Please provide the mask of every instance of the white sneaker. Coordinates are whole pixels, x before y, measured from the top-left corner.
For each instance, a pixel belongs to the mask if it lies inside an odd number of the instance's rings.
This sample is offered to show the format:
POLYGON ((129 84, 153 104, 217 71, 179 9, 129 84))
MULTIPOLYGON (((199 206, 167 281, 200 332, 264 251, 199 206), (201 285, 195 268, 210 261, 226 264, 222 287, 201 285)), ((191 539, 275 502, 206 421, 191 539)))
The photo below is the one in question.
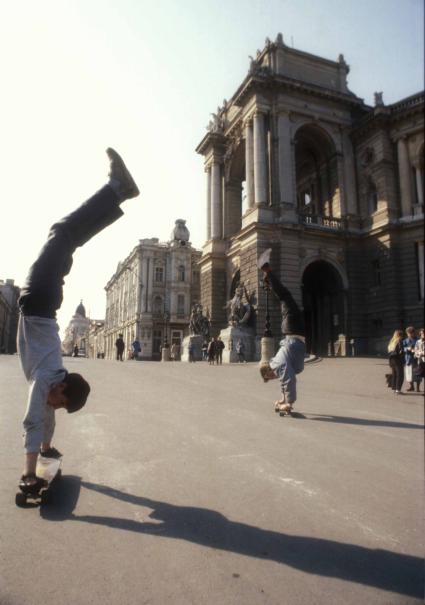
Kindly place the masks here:
POLYGON ((138 196, 140 192, 135 182, 119 154, 113 148, 108 148, 106 152, 110 160, 110 169, 109 173, 110 181, 110 186, 112 187, 119 197, 121 202, 128 199, 138 196))
POLYGON ((265 265, 269 265, 270 263, 270 258, 272 250, 273 249, 269 248, 263 252, 258 259, 257 264, 259 269, 262 270, 265 265))

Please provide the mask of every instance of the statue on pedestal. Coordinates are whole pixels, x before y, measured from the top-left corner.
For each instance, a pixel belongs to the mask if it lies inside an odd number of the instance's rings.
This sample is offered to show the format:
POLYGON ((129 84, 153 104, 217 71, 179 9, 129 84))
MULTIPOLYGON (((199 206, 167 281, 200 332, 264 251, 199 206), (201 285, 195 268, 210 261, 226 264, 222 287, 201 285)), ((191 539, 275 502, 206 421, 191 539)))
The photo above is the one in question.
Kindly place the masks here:
POLYGON ((234 297, 227 303, 226 307, 229 311, 228 320, 229 326, 236 327, 251 327, 255 320, 255 310, 254 306, 255 296, 255 290, 248 292, 244 284, 242 283, 236 287, 234 297), (246 303, 243 302, 243 297, 245 297, 246 303))
POLYGON ((210 337, 210 322, 208 316, 203 314, 203 306, 199 303, 195 303, 192 308, 189 326, 190 335, 201 335, 203 339, 209 341, 210 337))

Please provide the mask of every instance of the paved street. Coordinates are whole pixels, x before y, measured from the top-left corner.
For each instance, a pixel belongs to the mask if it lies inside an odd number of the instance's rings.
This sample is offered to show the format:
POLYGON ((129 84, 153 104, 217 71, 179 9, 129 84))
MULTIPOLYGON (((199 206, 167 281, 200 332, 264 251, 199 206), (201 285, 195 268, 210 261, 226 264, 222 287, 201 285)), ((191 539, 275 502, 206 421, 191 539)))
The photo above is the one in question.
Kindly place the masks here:
POLYGON ((423 398, 413 393, 397 398, 384 385, 385 359, 328 359, 310 364, 299 379, 298 418, 281 418, 273 412, 273 403, 278 394, 278 382, 262 384, 256 364, 211 367, 205 364, 119 362, 65 358, 67 368, 84 374, 93 388, 86 410, 71 416, 58 412, 55 444, 64 454, 63 479, 54 491, 51 505, 19 510, 14 503, 17 480, 21 472, 21 420, 28 391, 16 357, 0 356, 0 425, 3 460, 0 500, 0 605, 260 605, 265 604, 288 605, 407 605, 423 603, 423 398))

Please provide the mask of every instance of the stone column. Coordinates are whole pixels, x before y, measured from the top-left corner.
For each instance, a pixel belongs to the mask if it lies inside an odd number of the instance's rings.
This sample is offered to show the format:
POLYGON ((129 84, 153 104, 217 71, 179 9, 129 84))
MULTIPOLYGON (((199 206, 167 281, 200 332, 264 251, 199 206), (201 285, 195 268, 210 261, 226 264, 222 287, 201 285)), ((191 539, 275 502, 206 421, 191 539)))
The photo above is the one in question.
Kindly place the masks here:
POLYGON ((279 158, 278 156, 279 172, 280 203, 295 205, 295 183, 293 165, 294 161, 293 152, 293 147, 291 141, 291 123, 288 114, 281 114, 278 119, 278 144, 279 158))
POLYGON ((339 216, 334 215, 337 218, 344 217, 347 213, 346 193, 345 180, 345 173, 344 158, 341 153, 337 152, 337 171, 338 179, 339 201, 339 216))
POLYGON ((218 239, 222 238, 222 188, 221 169, 221 165, 215 161, 212 165, 211 170, 211 239, 218 239))
POLYGON ((342 133, 342 145, 344 160, 345 205, 346 213, 350 215, 357 215, 357 202, 355 173, 354 158, 352 144, 347 132, 344 130, 342 133))
POLYGON ((407 216, 412 213, 412 201, 411 178, 409 158, 406 140, 404 138, 400 138, 397 143, 398 159, 400 184, 401 202, 401 216, 407 216))
POLYGON ((267 181, 266 158, 265 136, 264 125, 264 115, 260 113, 255 113, 253 120, 253 140, 254 179, 255 201, 256 205, 267 203, 267 181))
POLYGON ((206 170, 206 200, 207 204, 206 217, 207 218, 206 223, 206 239, 208 242, 211 238, 211 169, 209 166, 206 170))
POLYGON ((420 166, 415 166, 416 187, 417 191, 417 202, 419 205, 423 205, 424 201, 423 192, 423 182, 422 167, 420 166))
POLYGON ((246 175, 245 179, 246 185, 246 193, 247 209, 254 207, 254 198, 255 194, 254 189, 254 157, 253 134, 253 129, 252 122, 250 121, 246 123, 245 130, 246 137, 245 142, 246 142, 245 151, 245 161, 246 175))

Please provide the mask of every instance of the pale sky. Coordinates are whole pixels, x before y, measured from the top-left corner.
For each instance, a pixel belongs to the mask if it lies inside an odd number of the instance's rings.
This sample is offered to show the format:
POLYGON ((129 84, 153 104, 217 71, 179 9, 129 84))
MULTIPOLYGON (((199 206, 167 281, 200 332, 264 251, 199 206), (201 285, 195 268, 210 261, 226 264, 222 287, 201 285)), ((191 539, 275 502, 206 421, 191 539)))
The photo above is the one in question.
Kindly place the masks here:
POLYGON ((157 237, 166 242, 177 218, 186 219, 194 246, 203 246, 206 226, 203 160, 194 150, 205 134, 210 115, 225 98, 229 99, 247 74, 250 55, 263 48, 266 36, 274 41, 278 32, 282 32, 286 45, 336 61, 341 52, 350 66, 349 88, 371 105, 374 91, 384 92, 384 101, 388 105, 423 89, 423 0, 228 0, 224 3, 213 0, 38 0, 0 0, 1 113, 0 122, 1 211, 0 216, 0 279, 12 278, 22 286, 27 270, 43 244, 50 224, 68 213, 106 182, 108 165, 104 149, 111 145, 122 155, 141 189, 141 197, 123 203, 124 216, 75 253, 73 270, 66 280, 64 304, 57 317, 63 332, 81 299, 92 319, 105 317, 105 285, 121 261, 143 237, 157 237))

